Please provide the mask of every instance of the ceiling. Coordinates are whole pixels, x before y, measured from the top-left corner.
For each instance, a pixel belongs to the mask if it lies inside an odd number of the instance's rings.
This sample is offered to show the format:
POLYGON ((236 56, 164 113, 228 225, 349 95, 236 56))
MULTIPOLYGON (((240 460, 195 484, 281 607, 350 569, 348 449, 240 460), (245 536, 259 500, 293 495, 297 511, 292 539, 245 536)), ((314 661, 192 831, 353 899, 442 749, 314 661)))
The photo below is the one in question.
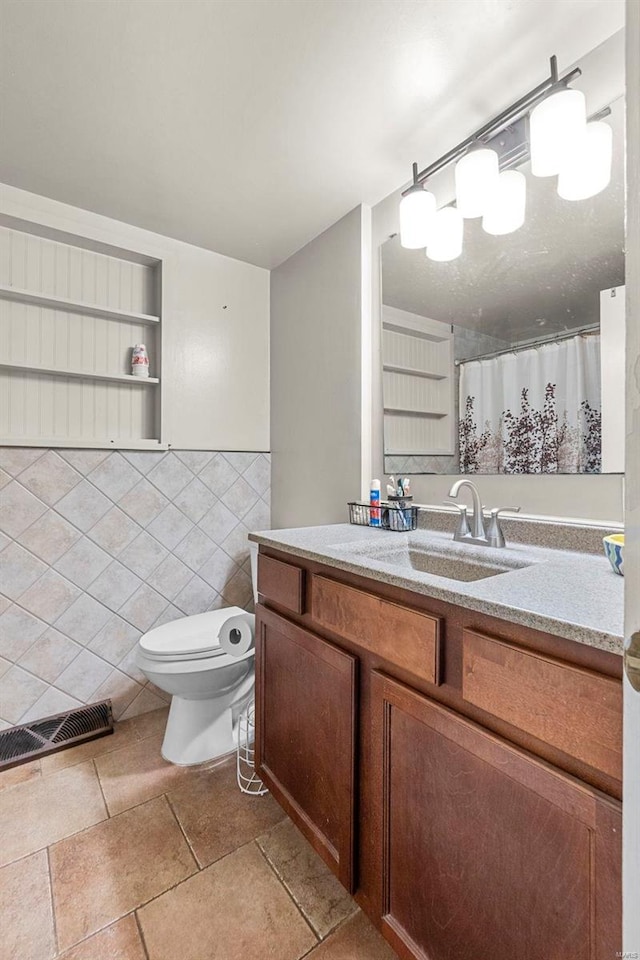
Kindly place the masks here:
POLYGON ((384 304, 448 323, 456 324, 511 343, 575 329, 600 322, 600 290, 624 284, 625 268, 624 245, 624 101, 621 97, 611 105, 611 114, 605 121, 614 129, 612 179, 607 189, 589 200, 577 202, 562 200, 557 193, 557 178, 533 178, 527 165, 522 168, 527 174, 527 213, 524 226, 510 235, 494 237, 483 232, 480 219, 466 220, 463 254, 456 260, 445 264, 427 260, 424 250, 403 249, 397 236, 382 246, 382 283, 384 304))
POLYGON ((0 87, 2 91, 0 181, 266 267, 276 266, 358 203, 374 204, 406 181, 413 158, 425 165, 546 74, 548 55, 557 52, 562 69, 622 27, 625 0, 323 0, 0 0, 0 87))

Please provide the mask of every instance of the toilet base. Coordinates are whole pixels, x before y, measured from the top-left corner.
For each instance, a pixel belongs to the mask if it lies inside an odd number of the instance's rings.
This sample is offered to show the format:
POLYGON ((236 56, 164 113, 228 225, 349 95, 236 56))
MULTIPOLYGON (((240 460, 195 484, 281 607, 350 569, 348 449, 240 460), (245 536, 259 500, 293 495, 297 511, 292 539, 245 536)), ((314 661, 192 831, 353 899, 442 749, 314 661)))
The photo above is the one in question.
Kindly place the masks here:
POLYGON ((162 755, 167 761, 180 765, 192 765, 219 758, 234 751, 236 746, 234 738, 232 709, 233 695, 207 699, 187 699, 174 695, 172 699, 164 738, 161 750, 162 755))

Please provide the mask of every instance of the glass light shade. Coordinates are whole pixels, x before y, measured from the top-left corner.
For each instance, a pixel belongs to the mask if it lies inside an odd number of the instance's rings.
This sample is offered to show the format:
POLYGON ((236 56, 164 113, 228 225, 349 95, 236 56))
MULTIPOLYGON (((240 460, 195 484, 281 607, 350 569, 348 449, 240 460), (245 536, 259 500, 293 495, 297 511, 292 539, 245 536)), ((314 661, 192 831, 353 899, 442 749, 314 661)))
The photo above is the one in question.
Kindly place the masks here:
POLYGON ((558 182, 558 193, 563 199, 576 201, 590 198, 605 189, 611 178, 613 136, 612 127, 601 121, 594 121, 587 124, 582 138, 575 142, 560 171, 558 182))
POLYGON ((499 173, 498 155, 493 149, 483 148, 473 149, 458 161, 455 168, 456 206, 462 217, 471 218, 482 216, 495 187, 499 173))
POLYGON ((437 211, 433 220, 433 224, 426 252, 427 257, 433 261, 446 262, 456 259, 462 253, 463 237, 463 218, 459 210, 455 207, 447 206, 437 211))
POLYGON ((526 203, 526 179, 523 173, 513 170, 506 170, 499 175, 497 184, 489 206, 485 212, 482 222, 483 229, 488 233, 494 235, 504 235, 515 231, 524 224, 526 203))
POLYGON ((427 246, 431 226, 436 210, 436 200, 433 194, 419 187, 401 198, 399 213, 400 221, 400 238, 402 247, 410 249, 419 249, 427 246))
POLYGON ((586 123, 586 101, 583 93, 578 90, 564 89, 549 96, 536 106, 531 113, 529 133, 530 137, 531 169, 533 174, 540 177, 551 176, 559 173, 566 156, 570 151, 574 142, 584 134, 586 123))

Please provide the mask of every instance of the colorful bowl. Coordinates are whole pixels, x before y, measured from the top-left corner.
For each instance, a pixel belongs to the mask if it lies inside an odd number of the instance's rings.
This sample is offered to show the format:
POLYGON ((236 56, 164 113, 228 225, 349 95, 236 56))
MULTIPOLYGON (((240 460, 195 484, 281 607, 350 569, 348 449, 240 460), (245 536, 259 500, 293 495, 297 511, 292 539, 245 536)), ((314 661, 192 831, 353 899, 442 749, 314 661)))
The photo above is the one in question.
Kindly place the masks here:
POLYGON ((604 551, 615 573, 624 576, 624 534, 609 535, 603 538, 604 551))

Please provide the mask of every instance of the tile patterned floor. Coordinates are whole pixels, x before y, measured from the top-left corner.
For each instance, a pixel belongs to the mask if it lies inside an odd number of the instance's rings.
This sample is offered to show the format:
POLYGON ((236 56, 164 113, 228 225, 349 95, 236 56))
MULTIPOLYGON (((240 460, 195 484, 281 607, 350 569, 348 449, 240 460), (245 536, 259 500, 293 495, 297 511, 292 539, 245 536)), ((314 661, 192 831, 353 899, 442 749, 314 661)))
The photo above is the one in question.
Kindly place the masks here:
POLYGON ((0 774, 0 960, 255 960, 392 960, 396 957, 271 797, 245 797, 236 789, 234 761, 185 769, 166 764, 158 752, 166 716, 164 708, 117 724, 115 734, 0 774))

